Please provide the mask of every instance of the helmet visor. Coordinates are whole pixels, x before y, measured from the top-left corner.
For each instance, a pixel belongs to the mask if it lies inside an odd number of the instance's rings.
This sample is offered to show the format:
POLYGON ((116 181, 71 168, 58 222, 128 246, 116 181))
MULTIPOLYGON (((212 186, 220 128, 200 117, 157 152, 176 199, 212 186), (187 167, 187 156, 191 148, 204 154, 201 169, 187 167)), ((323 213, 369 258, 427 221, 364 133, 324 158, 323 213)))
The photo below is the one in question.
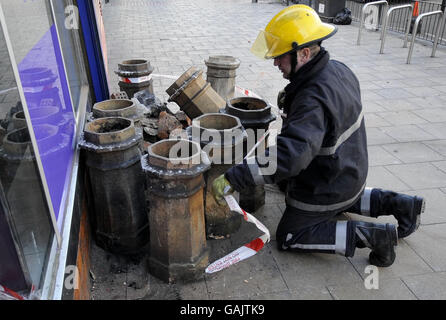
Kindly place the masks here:
POLYGON ((258 35, 250 50, 253 54, 261 59, 271 59, 276 57, 292 49, 291 48, 287 48, 286 44, 278 37, 268 32, 261 30, 258 35))

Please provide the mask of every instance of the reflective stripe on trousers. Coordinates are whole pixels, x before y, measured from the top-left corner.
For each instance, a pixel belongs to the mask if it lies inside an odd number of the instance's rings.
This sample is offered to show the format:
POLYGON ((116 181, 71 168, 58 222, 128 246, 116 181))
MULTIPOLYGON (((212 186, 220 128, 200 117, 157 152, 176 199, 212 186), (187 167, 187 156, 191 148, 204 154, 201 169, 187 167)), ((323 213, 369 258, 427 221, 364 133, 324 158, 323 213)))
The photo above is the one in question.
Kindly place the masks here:
POLYGON ((289 205, 297 209, 309 212, 322 212, 333 211, 348 207, 354 204, 357 199, 361 194, 364 190, 365 184, 360 188, 360 191, 351 198, 342 202, 326 205, 320 205, 310 204, 296 200, 287 195, 286 200, 287 205, 289 205))
MULTIPOLYGON (((336 227, 335 244, 325 244, 297 243, 293 243, 289 245, 283 244, 282 247, 284 249, 289 249, 287 248, 296 249, 316 251, 333 251, 333 253, 337 253, 341 255, 345 255, 347 246, 347 221, 336 221, 336 227)), ((290 241, 294 235, 289 232, 286 238, 286 242, 290 241)))

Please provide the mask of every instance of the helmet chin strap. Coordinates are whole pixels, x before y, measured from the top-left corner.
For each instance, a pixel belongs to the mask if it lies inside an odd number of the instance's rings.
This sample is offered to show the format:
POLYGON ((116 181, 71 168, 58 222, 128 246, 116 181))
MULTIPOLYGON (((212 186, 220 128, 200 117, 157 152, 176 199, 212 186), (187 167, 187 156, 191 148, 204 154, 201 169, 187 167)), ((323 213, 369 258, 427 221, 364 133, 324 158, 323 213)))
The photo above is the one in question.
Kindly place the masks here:
POLYGON ((292 79, 296 73, 296 68, 298 64, 297 51, 293 51, 291 54, 291 66, 290 79, 292 79))
POLYGON ((298 56, 297 58, 298 52, 298 44, 295 42, 293 42, 292 45, 293 49, 294 49, 292 53, 291 51, 291 70, 289 78, 292 79, 296 73, 296 68, 298 64, 298 56))

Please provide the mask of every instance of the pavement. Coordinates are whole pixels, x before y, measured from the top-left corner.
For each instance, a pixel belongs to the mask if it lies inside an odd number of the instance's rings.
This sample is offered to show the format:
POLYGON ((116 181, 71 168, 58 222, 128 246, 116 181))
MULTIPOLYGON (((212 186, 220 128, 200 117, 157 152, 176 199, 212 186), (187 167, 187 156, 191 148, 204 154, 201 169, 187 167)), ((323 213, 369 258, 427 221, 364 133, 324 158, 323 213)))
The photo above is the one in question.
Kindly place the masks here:
MULTIPOLYGON (((379 268, 378 289, 366 289, 372 274, 367 270, 369 249, 357 249, 354 258, 325 254, 301 254, 277 251, 274 231, 285 207, 283 194, 271 186, 267 186, 266 205, 253 214, 268 227, 272 235, 271 241, 256 255, 217 273, 202 276, 197 282, 167 285, 147 272, 147 256, 127 258, 110 254, 93 244, 92 251, 92 299, 150 300, 155 299, 192 299, 196 300, 249 299, 336 299, 401 299, 405 300, 446 299, 446 181, 446 50, 439 47, 435 58, 430 57, 432 46, 416 42, 411 64, 406 64, 408 49, 402 47, 403 41, 400 35, 388 33, 384 55, 379 53, 380 45, 379 32, 363 31, 361 45, 357 46, 358 23, 345 26, 338 26, 338 34, 323 43, 332 58, 342 61, 352 69, 360 80, 368 137, 369 159, 369 172, 367 185, 425 197, 427 202, 420 227, 416 233, 398 242, 395 264, 387 268, 379 268)), ((111 0, 103 9, 108 53, 109 83, 111 91, 119 91, 117 76, 113 73, 120 61, 136 58, 148 59, 155 69, 154 74, 179 76, 192 65, 207 70, 204 61, 211 55, 230 55, 239 58, 242 63, 237 71, 236 85, 251 90, 275 105, 277 92, 287 84, 271 61, 261 61, 252 55, 249 49, 257 34, 284 5, 279 2, 260 1, 255 5, 249 0, 200 0, 196 1, 176 0, 111 0)), ((229 239, 208 241, 212 261, 237 248, 258 235, 253 225, 247 223, 229 239)), ((173 79, 154 77, 154 92, 160 99, 167 100, 165 89, 172 84, 173 79)), ((344 219, 368 219, 355 215, 346 213, 344 219)), ((378 222, 397 222, 392 217, 379 218, 378 222)))

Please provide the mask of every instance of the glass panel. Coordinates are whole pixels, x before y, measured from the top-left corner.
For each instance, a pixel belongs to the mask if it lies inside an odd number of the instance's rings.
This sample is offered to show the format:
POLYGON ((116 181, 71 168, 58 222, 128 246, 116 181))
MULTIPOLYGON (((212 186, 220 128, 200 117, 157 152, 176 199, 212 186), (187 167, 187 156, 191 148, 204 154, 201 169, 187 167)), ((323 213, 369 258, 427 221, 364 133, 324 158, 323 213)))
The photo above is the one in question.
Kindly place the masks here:
POLYGON ((73 142, 75 122, 67 80, 56 28, 52 21, 49 1, 39 0, 28 1, 2 0, 1 3, 13 52, 17 65, 27 106, 25 116, 30 118, 33 129, 30 138, 35 139, 47 185, 55 220, 60 231, 65 210, 65 204, 68 188, 67 184, 71 173, 74 150, 73 142))
POLYGON ((83 61, 80 38, 79 34, 80 28, 80 22, 77 8, 72 0, 52 0, 51 3, 53 8, 63 55, 68 76, 68 81, 73 101, 74 110, 77 114, 79 105, 80 93, 82 85, 88 85, 85 67, 83 61))
POLYGON ((10 211, 8 214, 11 218, 8 226, 17 237, 23 252, 26 264, 29 270, 32 283, 39 289, 42 283, 41 279, 47 264, 47 259, 54 233, 50 220, 50 216, 36 161, 35 152, 32 145, 19 94, 5 40, 2 26, 0 26, 0 154, 0 193, 4 193, 10 211))

